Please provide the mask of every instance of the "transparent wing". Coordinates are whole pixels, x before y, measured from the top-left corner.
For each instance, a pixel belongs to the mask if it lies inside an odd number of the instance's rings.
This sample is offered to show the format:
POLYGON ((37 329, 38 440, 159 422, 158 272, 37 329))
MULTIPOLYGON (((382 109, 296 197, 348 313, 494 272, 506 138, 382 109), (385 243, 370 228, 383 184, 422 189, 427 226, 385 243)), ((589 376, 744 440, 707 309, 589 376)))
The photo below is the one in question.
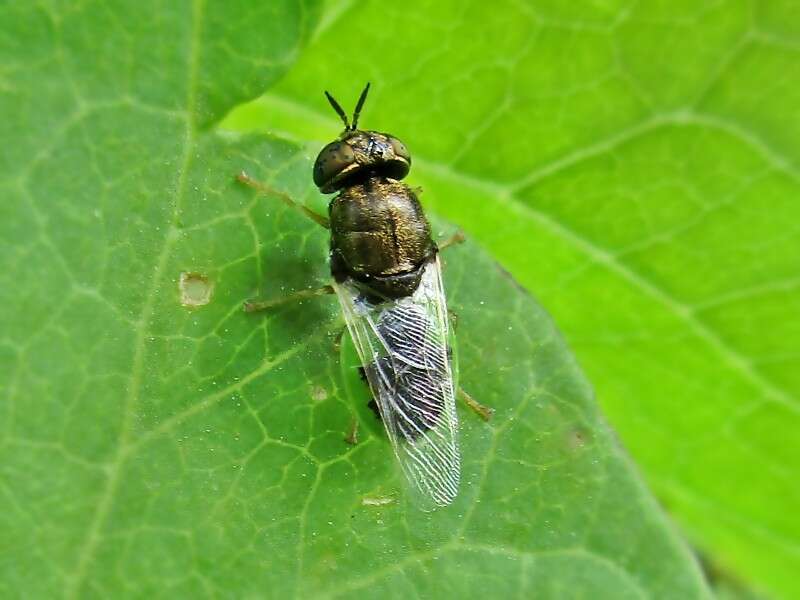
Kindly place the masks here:
POLYGON ((438 256, 426 266, 419 286, 412 296, 382 303, 370 302, 352 282, 346 281, 335 286, 350 333, 358 352, 387 433, 403 471, 418 494, 423 505, 445 506, 451 503, 458 492, 460 472, 453 376, 449 348, 448 318, 438 256))

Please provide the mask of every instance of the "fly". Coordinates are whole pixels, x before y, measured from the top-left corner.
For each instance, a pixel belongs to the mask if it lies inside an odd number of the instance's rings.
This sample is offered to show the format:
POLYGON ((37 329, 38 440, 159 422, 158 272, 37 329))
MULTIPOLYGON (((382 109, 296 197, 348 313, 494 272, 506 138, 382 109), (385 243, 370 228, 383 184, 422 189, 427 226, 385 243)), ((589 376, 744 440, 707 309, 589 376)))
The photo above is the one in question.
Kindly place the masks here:
MULTIPOLYGON (((330 262, 333 285, 294 294, 294 299, 336 293, 380 416, 400 466, 423 505, 446 506, 457 497, 461 472, 452 352, 453 343, 441 273, 440 250, 463 239, 459 234, 437 246, 431 235, 431 228, 414 190, 402 181, 410 170, 411 156, 405 145, 393 135, 358 128, 358 119, 370 88, 368 83, 360 95, 350 122, 344 110, 326 90, 325 95, 345 126, 342 133, 320 151, 313 168, 313 181, 323 194, 338 194, 331 200, 327 217, 318 214, 241 173, 238 180, 262 192, 274 194, 331 231, 330 262)), ((276 301, 245 303, 246 311, 270 308, 287 299, 276 301)), ((466 402, 486 419, 491 412, 463 393, 466 402)))

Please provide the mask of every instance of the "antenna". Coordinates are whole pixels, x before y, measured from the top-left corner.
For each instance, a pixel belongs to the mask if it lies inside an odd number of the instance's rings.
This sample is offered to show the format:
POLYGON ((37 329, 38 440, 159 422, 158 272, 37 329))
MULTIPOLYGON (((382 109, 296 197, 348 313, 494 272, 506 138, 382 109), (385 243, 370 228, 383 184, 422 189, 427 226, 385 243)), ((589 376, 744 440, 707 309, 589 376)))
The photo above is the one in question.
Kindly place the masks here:
POLYGON ((343 122, 345 126, 345 130, 351 129, 349 123, 347 116, 342 108, 336 100, 330 95, 328 91, 325 91, 324 93, 332 107, 339 116, 343 122))
POLYGON ((351 129, 354 130, 357 128, 357 124, 360 114, 362 108, 366 99, 368 92, 370 88, 370 84, 368 81, 366 85, 361 93, 353 114, 353 120, 351 129))
POLYGON ((345 131, 356 131, 359 117, 369 91, 370 85, 368 81, 360 96, 355 108, 353 115, 352 126, 349 122, 347 116, 341 106, 328 91, 324 92, 330 104, 343 122, 345 126, 345 131))

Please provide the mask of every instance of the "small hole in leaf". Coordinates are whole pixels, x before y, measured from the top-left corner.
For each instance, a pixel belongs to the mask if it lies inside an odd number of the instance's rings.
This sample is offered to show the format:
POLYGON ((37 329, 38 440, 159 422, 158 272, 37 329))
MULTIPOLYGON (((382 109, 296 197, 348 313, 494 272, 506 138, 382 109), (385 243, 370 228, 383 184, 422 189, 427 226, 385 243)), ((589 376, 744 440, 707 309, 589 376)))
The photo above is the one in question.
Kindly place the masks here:
POLYGON ((181 272, 179 280, 179 288, 181 296, 181 305, 192 308, 206 305, 209 303, 212 295, 214 286, 205 275, 194 272, 181 272))

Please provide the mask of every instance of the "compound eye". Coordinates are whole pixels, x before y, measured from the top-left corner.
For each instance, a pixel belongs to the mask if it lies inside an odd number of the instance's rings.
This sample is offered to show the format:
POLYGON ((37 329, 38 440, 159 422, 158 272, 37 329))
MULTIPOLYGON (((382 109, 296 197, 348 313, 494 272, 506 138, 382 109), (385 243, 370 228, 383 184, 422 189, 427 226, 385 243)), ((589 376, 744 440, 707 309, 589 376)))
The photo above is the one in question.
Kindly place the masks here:
POLYGON ((410 154, 408 150, 404 144, 398 139, 394 137, 390 137, 392 147, 396 156, 405 160, 410 163, 411 159, 410 154))
POLYGON ((315 162, 313 176, 315 184, 319 187, 323 187, 351 165, 356 162, 355 155, 350 145, 341 141, 335 141, 325 146, 320 152, 315 162))

